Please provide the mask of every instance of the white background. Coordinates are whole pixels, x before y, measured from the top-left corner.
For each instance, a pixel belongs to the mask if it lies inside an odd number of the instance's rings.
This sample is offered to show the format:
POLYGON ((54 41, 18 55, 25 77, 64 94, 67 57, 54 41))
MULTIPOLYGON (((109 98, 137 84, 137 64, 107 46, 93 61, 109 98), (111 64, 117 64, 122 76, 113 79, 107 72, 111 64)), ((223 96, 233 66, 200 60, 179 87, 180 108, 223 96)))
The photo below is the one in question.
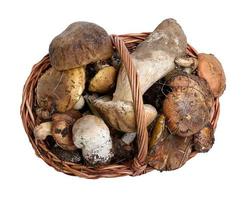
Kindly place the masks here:
POLYGON ((251 58, 252 50, 252 21, 252 7, 248 1, 222 1, 218 0, 204 1, 165 1, 157 0, 149 1, 145 0, 112 1, 108 0, 102 1, 89 0, 73 1, 53 1, 1 0, 0 5, 0 102, 0 135, 0 199, 106 199, 163 199, 252 199, 251 182, 252 178, 251 149, 252 144, 251 115, 252 110, 251 106, 252 66, 251 58), (47 53, 49 44, 53 37, 65 29, 68 24, 79 20, 94 22, 102 26, 110 33, 120 34, 134 32, 152 31, 162 20, 169 17, 175 18, 182 26, 190 43, 201 52, 214 53, 221 61, 225 69, 227 80, 227 88, 221 99, 221 114, 216 133, 216 141, 214 147, 209 153, 199 155, 188 162, 185 166, 178 170, 170 172, 154 172, 138 177, 126 177, 110 179, 89 180, 68 176, 55 171, 35 155, 22 126, 19 111, 23 85, 30 72, 32 65, 38 61, 47 53))

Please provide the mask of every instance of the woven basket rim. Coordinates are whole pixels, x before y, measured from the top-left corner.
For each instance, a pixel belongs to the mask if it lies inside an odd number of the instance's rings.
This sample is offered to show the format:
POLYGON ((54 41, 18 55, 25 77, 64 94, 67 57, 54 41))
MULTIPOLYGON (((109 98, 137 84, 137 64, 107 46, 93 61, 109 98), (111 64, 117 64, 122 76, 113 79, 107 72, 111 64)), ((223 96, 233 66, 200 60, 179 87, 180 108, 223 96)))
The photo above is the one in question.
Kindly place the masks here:
MULTIPOLYGON (((38 79, 42 75, 44 71, 50 67, 49 55, 47 54, 36 64, 33 67, 30 74, 27 79, 23 89, 22 103, 20 108, 20 112, 25 131, 33 148, 35 151, 36 155, 46 162, 50 166, 57 170, 66 174, 92 179, 104 177, 116 177, 128 175, 133 176, 149 172, 153 170, 150 166, 146 165, 143 161, 147 157, 148 143, 148 137, 143 135, 142 136, 138 143, 141 147, 138 152, 138 154, 133 161, 122 164, 111 164, 104 166, 92 167, 60 160, 56 155, 49 151, 44 141, 35 140, 33 134, 33 130, 36 124, 35 121, 35 115, 33 108, 35 97, 35 90, 38 79), (146 152, 139 152, 144 151, 146 152)), ((134 33, 119 35, 111 35, 112 42, 120 54, 123 61, 128 60, 123 64, 129 66, 130 58, 129 51, 133 51, 136 45, 142 42, 151 33, 147 32, 141 33, 134 33)), ((214 111, 211 118, 211 124, 214 129, 216 128, 220 110, 220 106, 218 98, 215 98, 213 109, 214 111)), ((189 43, 187 49, 187 54, 194 57, 197 57, 197 52, 189 43)), ((192 151, 190 158, 194 157, 197 153, 192 151)), ((143 97, 142 96, 138 97, 138 100, 143 97)), ((138 88, 138 92, 140 92, 140 88, 138 88)), ((132 65, 132 66, 134 71, 133 63, 132 65)))

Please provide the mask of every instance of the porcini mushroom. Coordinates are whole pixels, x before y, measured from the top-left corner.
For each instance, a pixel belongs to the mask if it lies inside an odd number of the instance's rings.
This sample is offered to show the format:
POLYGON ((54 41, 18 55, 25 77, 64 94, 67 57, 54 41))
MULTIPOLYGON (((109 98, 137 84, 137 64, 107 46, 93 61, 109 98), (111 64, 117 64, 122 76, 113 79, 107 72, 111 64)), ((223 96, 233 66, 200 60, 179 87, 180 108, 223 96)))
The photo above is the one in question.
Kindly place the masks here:
MULTIPOLYGON (((93 100, 91 100, 92 104, 105 121, 109 123, 112 127, 120 131, 126 132, 129 133, 133 132, 136 130, 136 126, 134 109, 132 105, 132 102, 122 101, 111 101, 111 98, 108 96, 104 96, 93 100)), ((144 106, 146 121, 147 125, 149 125, 155 118, 157 114, 156 110, 152 105, 146 104, 144 106)))
POLYGON ((107 66, 99 70, 91 80, 89 86, 89 91, 99 93, 105 93, 109 91, 114 87, 116 79, 117 71, 114 67, 110 66, 107 66))
POLYGON ((213 101, 213 97, 208 86, 206 82, 198 77, 193 75, 179 75, 170 80, 169 86, 172 88, 172 92, 168 94, 164 102, 163 107, 163 112, 167 119, 167 125, 171 133, 186 137, 194 134, 198 132, 207 124, 210 119, 212 109, 213 101))
POLYGON ((109 129, 102 119, 96 116, 92 115, 86 115, 81 118, 77 120, 73 126, 73 141, 76 147, 82 149, 82 153, 85 160, 86 160, 91 164, 93 165, 98 164, 104 164, 109 162, 113 156, 112 147, 112 140, 111 138, 109 129))
POLYGON ((210 54, 207 54, 201 53, 199 54, 198 55, 198 75, 202 78, 206 80, 214 96, 217 97, 221 96, 225 89, 226 85, 226 80, 225 76, 224 71, 220 62, 214 55, 210 54))
POLYGON ((51 67, 41 76, 38 82, 36 90, 37 100, 39 107, 50 112, 54 110, 61 112, 64 112, 68 110, 72 109, 79 99, 84 89, 85 85, 85 75, 83 67, 81 67, 65 71, 57 71, 55 68, 51 67))
POLYGON ((112 56, 113 50, 112 43, 110 38, 106 31, 101 27, 93 23, 85 22, 76 22, 71 24, 60 34, 53 39, 50 45, 49 50, 50 61, 53 67, 54 67, 58 70, 67 70, 78 67, 83 66, 96 61, 106 59, 112 56))
MULTIPOLYGON (((168 72, 172 71, 175 67, 174 59, 185 54, 187 44, 185 35, 180 26, 172 19, 166 19, 147 37, 145 41, 138 45, 135 51, 131 55, 135 67, 138 73, 142 95, 154 82, 165 76, 168 72)), ((132 104, 132 95, 127 75, 124 67, 121 67, 119 73, 116 86, 116 90, 111 101, 105 101, 101 99, 94 100, 93 104, 107 122, 115 129, 126 132, 132 132, 136 131, 134 111, 132 104)), ((144 105, 147 125, 151 123, 155 119, 157 112, 153 106, 149 105, 144 105)))

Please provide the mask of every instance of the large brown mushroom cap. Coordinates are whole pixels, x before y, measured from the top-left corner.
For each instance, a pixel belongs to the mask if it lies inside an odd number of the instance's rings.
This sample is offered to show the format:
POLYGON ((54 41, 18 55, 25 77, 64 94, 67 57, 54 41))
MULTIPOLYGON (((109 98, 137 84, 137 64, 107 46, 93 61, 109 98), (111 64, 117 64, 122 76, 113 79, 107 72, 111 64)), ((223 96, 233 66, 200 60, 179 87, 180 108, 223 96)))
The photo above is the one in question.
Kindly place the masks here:
POLYGON ((112 56, 112 51, 113 51, 111 39, 105 30, 101 27, 93 23, 85 22, 75 22, 70 25, 60 34, 53 39, 50 45, 49 49, 50 61, 53 66, 58 70, 66 70, 78 67, 82 65, 86 65, 92 62, 100 60, 106 59, 112 56))
POLYGON ((36 90, 37 100, 39 107, 45 110, 51 111, 56 110, 60 112, 64 112, 71 109, 79 99, 84 89, 85 85, 85 75, 83 67, 81 67, 65 71, 58 71, 51 67, 42 75, 38 81, 38 84, 36 90))
POLYGON ((195 76, 184 75, 180 75, 173 78, 169 84, 173 91, 167 95, 167 97, 163 105, 163 109, 164 113, 167 118, 167 124, 170 131, 174 134, 181 136, 189 136, 194 134, 198 132, 207 124, 210 119, 212 109, 213 101, 213 97, 205 81, 200 79, 195 76))

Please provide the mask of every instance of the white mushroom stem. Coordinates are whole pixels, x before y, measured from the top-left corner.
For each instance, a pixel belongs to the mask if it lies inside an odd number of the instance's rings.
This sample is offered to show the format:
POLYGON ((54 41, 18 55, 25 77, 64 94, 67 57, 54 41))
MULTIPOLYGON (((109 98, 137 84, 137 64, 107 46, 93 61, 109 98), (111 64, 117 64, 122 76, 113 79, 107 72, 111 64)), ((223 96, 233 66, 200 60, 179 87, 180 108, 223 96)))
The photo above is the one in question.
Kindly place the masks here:
MULTIPOLYGON (((174 61, 176 57, 181 56, 185 54, 187 44, 186 37, 184 33, 179 24, 177 24, 175 20, 171 19, 166 19, 151 33, 145 41, 141 43, 131 55, 133 62, 138 74, 140 81, 140 88, 143 95, 147 89, 164 76, 175 68, 175 64, 174 61)), ((116 88, 116 90, 113 96, 113 101, 119 100, 124 101, 132 101, 132 95, 127 75, 124 67, 121 67, 118 77, 116 88)))
POLYGON ((39 125, 35 127, 34 131, 34 135, 36 139, 41 140, 47 139, 46 138, 47 136, 52 135, 51 130, 52 126, 52 122, 45 122, 43 123, 42 123, 39 125))
MULTIPOLYGON (((111 99, 107 96, 105 96, 100 98, 93 100, 92 104, 101 116, 107 122, 114 128, 120 131, 130 133, 136 131, 136 123, 134 109, 132 103, 133 102, 117 101, 111 101, 111 99)), ((157 111, 152 105, 146 104, 144 106, 146 122, 148 126, 153 120, 154 120, 157 114, 157 111)))
POLYGON ((100 163, 104 164, 110 161, 110 160, 113 156, 112 147, 112 140, 111 138, 109 129, 102 119, 96 116, 92 115, 86 115, 76 121, 74 125, 72 130, 73 134, 73 141, 76 147, 82 149, 82 153, 84 158, 91 164, 95 164, 100 163))
POLYGON ((133 133, 126 133, 122 136, 121 140, 126 144, 128 145, 132 143, 134 140, 136 136, 136 132, 131 132, 133 133))
MULTIPOLYGON (((187 43, 186 38, 180 26, 172 19, 166 19, 149 35, 147 39, 137 46, 136 50, 132 54, 132 59, 140 80, 140 86, 142 94, 153 84, 175 68, 174 58, 185 55, 187 43)), ((126 72, 124 67, 121 67, 118 76, 116 88, 112 101, 108 101, 103 99, 98 99, 93 101, 93 105, 103 118, 114 128, 120 131, 127 132, 132 132, 136 131, 135 116, 132 101, 132 95, 130 86, 126 72)), ((146 121, 148 126, 155 118, 158 112, 152 105, 144 105, 146 121)))

